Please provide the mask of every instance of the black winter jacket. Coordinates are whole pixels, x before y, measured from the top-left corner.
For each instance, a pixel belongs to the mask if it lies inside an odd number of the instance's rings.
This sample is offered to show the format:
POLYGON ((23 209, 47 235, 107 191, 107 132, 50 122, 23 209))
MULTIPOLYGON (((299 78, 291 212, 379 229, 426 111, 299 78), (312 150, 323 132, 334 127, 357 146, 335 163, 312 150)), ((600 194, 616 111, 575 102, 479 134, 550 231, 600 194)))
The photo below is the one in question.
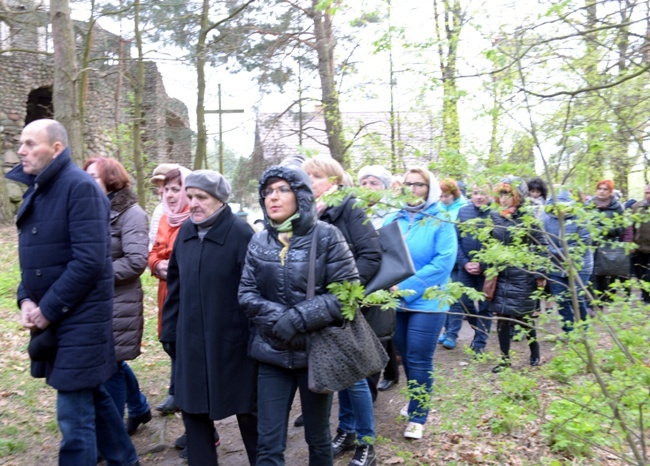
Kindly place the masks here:
MULTIPOLYGON (((540 277, 537 270, 526 270, 519 267, 508 266, 503 270, 499 272, 495 294, 492 304, 492 310, 498 314, 514 316, 521 316, 527 314, 531 314, 537 310, 539 301, 531 296, 537 288, 536 278, 540 277)), ((515 237, 512 228, 522 228, 522 209, 518 209, 511 217, 504 217, 498 212, 492 211, 490 215, 494 226, 492 236, 497 240, 505 245, 512 245, 515 237)), ((529 246, 531 253, 542 254, 547 254, 547 241, 545 235, 541 231, 541 225, 529 230, 522 241, 529 246)))
MULTIPOLYGON (((361 282, 364 285, 375 275, 381 266, 382 252, 378 234, 362 208, 354 208, 355 198, 348 196, 338 205, 327 208, 321 216, 321 220, 334 225, 342 232, 355 259, 361 282)), ((364 316, 380 340, 389 340, 394 333, 396 310, 390 310, 382 311, 379 306, 361 308, 364 316)))
POLYGON ((250 323, 242 313, 237 294, 248 244, 253 232, 251 227, 233 213, 229 205, 225 205, 206 235, 201 239, 196 225, 190 219, 180 227, 170 260, 167 277, 168 295, 164 304, 161 342, 176 342, 175 400, 182 411, 195 414, 208 413, 210 419, 222 419, 235 414, 249 413, 255 411, 257 364, 246 355, 251 332, 250 323))
MULTIPOLYGON (((593 199, 589 202, 587 206, 595 209, 599 212, 606 218, 610 219, 617 215, 623 215, 624 211, 622 204, 613 195, 610 204, 605 208, 602 209, 597 207, 593 199)), ((602 232, 602 238, 607 241, 618 240, 626 228, 619 226, 618 227, 610 228, 602 232)), ((602 225, 601 223, 601 228, 605 228, 602 225)))
POLYGON ((363 208, 354 208, 355 198, 348 196, 338 205, 327 208, 321 215, 320 219, 337 227, 343 234, 354 257, 359 274, 361 284, 365 285, 376 273, 381 265, 382 251, 377 232, 367 217, 363 208))
MULTIPOLYGON (((286 180, 296 195, 300 217, 293 221, 293 232, 283 265, 280 258, 282 247, 276 230, 268 225, 265 230, 254 235, 249 245, 239 290, 239 301, 246 315, 256 327, 251 344, 251 356, 258 361, 287 368, 307 368, 306 336, 308 332, 315 331, 342 320, 340 301, 327 290, 328 283, 359 280, 353 256, 341 232, 333 226, 315 220, 315 204, 310 182, 306 173, 300 169, 286 166, 276 166, 269 168, 261 177, 259 191, 263 188, 269 178, 276 177, 286 180), (309 254, 315 229, 318 229, 318 241, 316 253, 316 278, 314 299, 306 300, 309 254), (290 313, 290 321, 298 331, 298 335, 290 345, 274 336, 272 331, 274 324, 286 313, 290 313)), ((264 201, 260 193, 260 203, 267 219, 264 201)))
MULTIPOLYGON (((456 228, 458 235, 458 241, 457 264, 459 268, 463 269, 467 263, 474 262, 473 253, 482 249, 482 244, 474 235, 467 233, 462 233, 461 229, 458 225, 477 218, 482 219, 487 219, 490 215, 490 210, 488 206, 480 208, 475 206, 472 202, 459 209, 456 228)), ((477 228, 483 226, 484 222, 476 223, 477 228)))

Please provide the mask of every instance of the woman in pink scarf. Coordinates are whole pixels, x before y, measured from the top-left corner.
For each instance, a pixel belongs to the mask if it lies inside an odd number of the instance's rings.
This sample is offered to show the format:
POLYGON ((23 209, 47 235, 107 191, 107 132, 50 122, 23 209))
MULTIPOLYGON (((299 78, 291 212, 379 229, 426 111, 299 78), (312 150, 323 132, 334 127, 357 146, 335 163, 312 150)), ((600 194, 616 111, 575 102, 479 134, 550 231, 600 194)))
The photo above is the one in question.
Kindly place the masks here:
MULTIPOLYGON (((192 172, 185 167, 169 171, 165 176, 163 184, 163 196, 162 201, 164 213, 160 220, 156 239, 149 255, 148 265, 153 275, 159 279, 158 294, 158 332, 160 337, 163 304, 167 296, 167 269, 173 246, 180 227, 190 216, 189 205, 184 186, 185 177, 192 172)), ((170 356, 172 362, 169 395, 165 401, 155 408, 164 414, 169 414, 178 410, 174 402, 174 385, 175 351, 172 344, 165 344, 164 349, 170 356)))

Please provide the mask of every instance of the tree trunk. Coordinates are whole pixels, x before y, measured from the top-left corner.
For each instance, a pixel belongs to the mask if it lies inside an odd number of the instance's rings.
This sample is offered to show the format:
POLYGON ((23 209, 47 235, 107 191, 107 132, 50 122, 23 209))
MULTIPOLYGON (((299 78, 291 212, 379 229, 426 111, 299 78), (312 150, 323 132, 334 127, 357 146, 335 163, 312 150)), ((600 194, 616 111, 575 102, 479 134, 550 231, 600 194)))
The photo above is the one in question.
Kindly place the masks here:
POLYGON ((75 40, 72 20, 70 16, 69 0, 50 0, 50 17, 52 28, 52 36, 54 47, 54 71, 53 102, 56 120, 63 124, 67 131, 72 155, 76 163, 80 164, 84 159, 83 123, 80 116, 77 100, 78 94, 78 69, 75 40))
POLYGON ((324 13, 316 8, 320 0, 312 0, 314 9, 314 29, 318 59, 318 68, 322 93, 322 99, 329 150, 332 157, 346 167, 345 159, 346 143, 343 132, 343 127, 338 95, 336 88, 334 76, 334 52, 335 42, 332 29, 332 17, 328 12, 324 13))
POLYGON ((444 6, 443 17, 439 19, 438 8, 438 1, 434 0, 435 24, 436 36, 443 89, 442 125, 444 142, 443 161, 445 172, 456 178, 460 178, 466 173, 467 163, 460 153, 461 145, 460 127, 458 112, 458 103, 459 95, 456 83, 458 47, 460 32, 462 25, 462 12, 459 0, 443 1, 444 6), (440 24, 443 20, 444 30, 444 37, 441 31, 440 24))
POLYGON ((203 0, 203 6, 201 18, 201 28, 197 42, 196 55, 197 85, 197 105, 196 109, 197 121, 197 144, 194 165, 194 169, 207 168, 207 131, 205 121, 205 93, 206 85, 205 74, 206 56, 205 44, 209 25, 209 0, 203 0))
POLYGON ((137 69, 136 84, 134 88, 134 106, 133 131, 132 135, 133 141, 133 161, 136 173, 137 188, 137 192, 139 199, 139 203, 142 208, 146 208, 146 193, 142 149, 143 96, 145 85, 145 79, 143 55, 141 33, 139 25, 140 15, 140 0, 134 0, 134 30, 136 46, 138 54, 137 61, 137 69))

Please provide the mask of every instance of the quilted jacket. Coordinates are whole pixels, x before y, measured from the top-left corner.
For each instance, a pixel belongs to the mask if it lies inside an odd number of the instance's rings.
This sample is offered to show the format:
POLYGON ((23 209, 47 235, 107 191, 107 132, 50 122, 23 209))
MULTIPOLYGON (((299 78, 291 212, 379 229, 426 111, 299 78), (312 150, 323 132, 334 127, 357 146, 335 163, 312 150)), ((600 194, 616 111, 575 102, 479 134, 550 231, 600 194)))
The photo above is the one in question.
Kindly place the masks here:
POLYGON ((115 288, 114 289, 113 328, 116 357, 117 361, 132 360, 140 354, 141 342, 144 324, 143 313, 143 293, 140 278, 146 267, 149 253, 148 248, 148 230, 147 215, 137 203, 137 195, 128 188, 124 188, 116 193, 111 199, 110 227, 111 237, 111 247, 113 263, 115 288))
MULTIPOLYGON (((287 368, 307 368, 306 333, 326 327, 332 323, 342 321, 341 305, 337 298, 327 290, 327 285, 336 282, 360 280, 353 256, 342 234, 336 227, 316 220, 314 197, 309 177, 302 169, 286 166, 275 166, 268 169, 260 179, 259 191, 263 188, 269 178, 276 177, 286 180, 296 196, 300 217, 293 221, 293 232, 283 265, 280 258, 281 244, 276 230, 269 225, 262 231, 254 235, 249 245, 239 290, 239 301, 245 313, 256 328, 251 343, 251 356, 258 361, 287 368), (295 345, 289 345, 275 337, 272 332, 273 325, 286 313, 290 313, 291 321, 300 332, 295 345), (318 231, 318 241, 316 253, 315 298, 306 300, 309 254, 316 228, 318 231)), ((267 219, 264 201, 260 193, 260 203, 267 219)))
POLYGON ((32 363, 32 375, 39 377, 45 376, 48 384, 58 390, 70 391, 97 387, 108 379, 116 369, 112 330, 113 292, 113 272, 110 248, 108 200, 92 177, 73 163, 69 149, 65 149, 37 176, 25 174, 20 164, 5 176, 28 186, 16 219, 18 234, 21 277, 17 295, 18 303, 27 298, 38 304, 44 317, 55 327, 58 350, 53 364, 36 362, 32 363))
MULTIPOLYGON (((458 244, 457 264, 460 268, 464 268, 466 264, 473 261, 473 253, 482 249, 482 245, 479 239, 475 236, 469 233, 462 233, 462 229, 459 225, 457 228, 459 246, 458 244)), ((474 219, 487 219, 490 214, 490 210, 488 206, 478 207, 471 203, 458 209, 458 225, 474 219)), ((482 222, 474 224, 474 227, 479 228, 484 224, 482 222)), ((483 271, 486 268, 482 267, 483 271)))
MULTIPOLYGON (((531 296, 537 288, 536 280, 538 276, 537 270, 526 270, 520 267, 508 266, 503 270, 499 272, 495 294, 492 304, 493 311, 499 314, 518 316, 532 313, 538 309, 538 301, 531 296)), ((521 228, 524 213, 523 209, 519 209, 509 217, 504 217, 498 212, 492 210, 491 215, 494 227, 491 235, 500 242, 506 245, 511 245, 516 240, 512 228, 521 228)), ((528 245, 531 252, 546 254, 547 243, 546 236, 541 233, 541 225, 528 231, 524 237, 523 242, 528 245)))

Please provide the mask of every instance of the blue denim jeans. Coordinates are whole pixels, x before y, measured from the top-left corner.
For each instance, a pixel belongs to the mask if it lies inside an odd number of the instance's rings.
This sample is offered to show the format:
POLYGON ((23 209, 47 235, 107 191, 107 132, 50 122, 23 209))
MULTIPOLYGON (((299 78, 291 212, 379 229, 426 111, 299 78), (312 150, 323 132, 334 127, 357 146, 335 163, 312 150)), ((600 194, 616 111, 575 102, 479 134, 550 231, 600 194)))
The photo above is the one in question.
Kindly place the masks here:
POLYGON ((144 414, 150 409, 145 396, 140 390, 138 380, 129 365, 125 362, 118 362, 116 373, 108 381, 104 383, 104 387, 111 396, 119 413, 123 418, 125 403, 128 409, 128 417, 134 418, 144 414))
MULTIPOLYGON (((462 325, 463 314, 467 314, 467 318, 468 322, 475 332, 471 347, 475 349, 481 349, 485 348, 491 327, 491 320, 492 314, 489 301, 479 301, 477 309, 474 303, 467 295, 463 294, 460 300, 451 306, 450 312, 447 316, 447 320, 445 333, 449 339, 456 341, 462 325)), ((483 274, 475 275, 469 274, 465 269, 459 269, 456 277, 456 281, 461 282, 464 286, 472 288, 479 291, 482 291, 485 278, 483 274)))
POLYGON ((414 386, 423 389, 423 393, 418 393, 417 398, 411 398, 409 405, 409 420, 423 425, 428 417, 430 396, 433 384, 433 359, 438 339, 445 321, 446 314, 438 312, 401 312, 397 312, 396 327, 394 338, 399 351, 402 356, 402 363, 410 390, 414 386))
POLYGON ((373 403, 371 393, 366 379, 363 379, 347 389, 342 391, 338 392, 339 400, 339 424, 338 429, 345 433, 356 433, 359 443, 374 444, 375 434, 373 403))
MULTIPOLYGON (((569 332, 573 330, 573 324, 575 321, 575 317, 571 294, 568 287, 569 285, 568 277, 563 277, 555 275, 549 275, 549 282, 551 293, 556 300, 558 305, 558 310, 563 320, 563 325, 562 327, 565 332, 569 332)), ((586 320, 587 313, 586 308, 586 300, 584 295, 581 295, 581 289, 577 286, 578 296, 579 316, 582 321, 586 320)), ((581 280, 586 286, 590 277, 588 274, 578 274, 581 280)))
POLYGON ((260 363, 258 373, 258 435, 257 466, 266 465, 280 466, 285 464, 284 455, 286 445, 289 414, 296 390, 300 391, 301 405, 304 422, 304 432, 309 451, 309 466, 333 466, 333 455, 329 422, 332 399, 332 395, 311 392, 308 387, 308 369, 288 369, 268 364, 260 363))
MULTIPOLYGON (((462 324, 464 317, 463 312, 461 307, 457 307, 456 309, 452 306, 449 312, 446 316, 444 326, 444 334, 446 338, 455 342, 457 340, 462 324)), ((457 265, 455 265, 451 273, 450 280, 454 282, 458 281, 458 274, 459 270, 457 265)))
POLYGON ((97 449, 102 454, 108 466, 130 466, 135 464, 138 460, 137 454, 113 401, 102 385, 97 388, 73 391, 57 391, 57 417, 59 428, 62 434, 59 456, 59 466, 95 466, 97 462, 97 449))

